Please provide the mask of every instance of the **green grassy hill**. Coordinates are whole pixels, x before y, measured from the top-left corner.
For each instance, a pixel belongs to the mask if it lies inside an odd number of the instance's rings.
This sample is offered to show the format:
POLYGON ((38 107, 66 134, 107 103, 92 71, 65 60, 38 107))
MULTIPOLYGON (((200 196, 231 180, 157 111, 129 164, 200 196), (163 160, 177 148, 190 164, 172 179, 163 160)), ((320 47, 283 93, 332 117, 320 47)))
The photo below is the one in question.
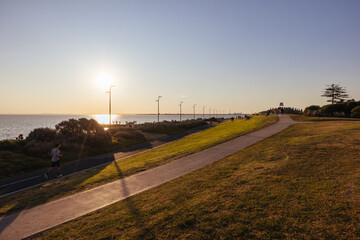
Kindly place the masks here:
POLYGON ((360 235, 360 125, 356 122, 320 122, 295 125, 282 132, 217 162, 160 186, 37 235, 32 239, 191 239, 358 239, 360 235))
POLYGON ((153 168, 190 154, 203 150, 212 146, 269 125, 274 123, 278 120, 276 116, 255 116, 249 120, 241 119, 224 122, 214 127, 188 136, 176 141, 169 143, 148 151, 129 157, 111 163, 106 166, 97 167, 68 177, 62 178, 56 181, 49 182, 37 187, 0 198, 0 217, 6 215, 42 204, 51 201, 113 181, 132 175, 138 172, 153 168), (121 175, 118 173, 121 169, 121 175))

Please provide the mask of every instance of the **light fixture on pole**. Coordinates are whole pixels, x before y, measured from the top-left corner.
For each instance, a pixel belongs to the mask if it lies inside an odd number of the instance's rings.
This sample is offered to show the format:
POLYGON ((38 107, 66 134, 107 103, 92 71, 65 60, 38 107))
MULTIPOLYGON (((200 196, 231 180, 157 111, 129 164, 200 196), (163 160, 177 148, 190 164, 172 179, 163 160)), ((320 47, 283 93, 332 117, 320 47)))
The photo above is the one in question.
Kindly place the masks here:
POLYGON ((109 130, 111 130, 111 90, 114 86, 115 88, 115 85, 110 85, 109 90, 109 91, 105 93, 109 93, 109 130))
POLYGON ((209 107, 209 118, 211 118, 211 107, 209 107))
POLYGON ((203 106, 203 119, 205 119, 205 106, 203 106))
POLYGON ((195 120, 195 110, 196 104, 194 104, 193 107, 193 117, 195 120))
POLYGON ((183 101, 181 101, 179 105, 180 107, 180 122, 182 120, 181 115, 182 117, 182 105, 183 101))
POLYGON ((154 101, 157 101, 158 103, 158 123, 159 121, 159 117, 160 113, 159 110, 159 106, 160 98, 163 96, 158 96, 158 99, 154 101))

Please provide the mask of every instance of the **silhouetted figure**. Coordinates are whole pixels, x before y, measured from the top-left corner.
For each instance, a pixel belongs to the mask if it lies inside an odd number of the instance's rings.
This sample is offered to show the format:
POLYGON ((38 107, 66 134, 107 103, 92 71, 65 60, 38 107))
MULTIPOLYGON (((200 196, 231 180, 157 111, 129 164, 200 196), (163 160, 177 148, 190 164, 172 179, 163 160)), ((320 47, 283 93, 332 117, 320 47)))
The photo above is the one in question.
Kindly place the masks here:
POLYGON ((284 108, 281 108, 281 113, 283 116, 284 112, 284 108))
POLYGON ((23 139, 23 134, 21 134, 15 139, 18 140, 23 140, 24 138, 23 139))
POLYGON ((59 149, 61 146, 61 144, 57 143, 54 147, 51 152, 52 157, 51 161, 52 165, 51 166, 48 170, 44 175, 45 178, 48 179, 48 175, 51 170, 55 167, 57 168, 57 173, 58 173, 57 177, 62 177, 60 163, 60 159, 58 158, 62 156, 62 155, 59 149))

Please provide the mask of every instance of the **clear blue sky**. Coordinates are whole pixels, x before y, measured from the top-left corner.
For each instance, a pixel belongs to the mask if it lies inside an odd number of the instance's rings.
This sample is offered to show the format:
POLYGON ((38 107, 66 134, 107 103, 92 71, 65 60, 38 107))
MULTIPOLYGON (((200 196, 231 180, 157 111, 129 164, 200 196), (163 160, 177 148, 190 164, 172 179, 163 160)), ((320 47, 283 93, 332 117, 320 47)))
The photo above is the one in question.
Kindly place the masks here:
POLYGON ((161 95, 161 112, 178 112, 180 100, 184 102, 183 112, 192 112, 192 104, 197 104, 198 112, 204 106, 223 111, 250 113, 276 107, 282 102, 287 106, 302 108, 312 104, 325 105, 327 100, 319 96, 327 84, 337 83, 346 87, 351 97, 360 100, 360 0, 300 0, 247 0, 226 1, 198 0, 91 1, 11 0, 0 0, 0 114, 20 113, 61 113, 84 114, 107 113, 108 96, 104 85, 99 83, 99 76, 109 75, 116 86, 113 90, 113 113, 153 113, 157 111, 156 98, 161 95))

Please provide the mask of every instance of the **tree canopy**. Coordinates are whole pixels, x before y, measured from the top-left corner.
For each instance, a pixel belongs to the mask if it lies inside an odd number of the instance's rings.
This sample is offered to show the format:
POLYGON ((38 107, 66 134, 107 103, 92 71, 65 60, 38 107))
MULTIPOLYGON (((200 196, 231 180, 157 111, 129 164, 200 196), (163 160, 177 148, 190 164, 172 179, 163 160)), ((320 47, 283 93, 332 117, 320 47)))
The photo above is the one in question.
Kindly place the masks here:
POLYGON ((327 87, 324 91, 322 97, 324 97, 331 98, 326 101, 331 103, 332 104, 339 102, 343 102, 346 98, 350 98, 349 97, 345 88, 337 84, 330 84, 332 85, 327 85, 327 87))

